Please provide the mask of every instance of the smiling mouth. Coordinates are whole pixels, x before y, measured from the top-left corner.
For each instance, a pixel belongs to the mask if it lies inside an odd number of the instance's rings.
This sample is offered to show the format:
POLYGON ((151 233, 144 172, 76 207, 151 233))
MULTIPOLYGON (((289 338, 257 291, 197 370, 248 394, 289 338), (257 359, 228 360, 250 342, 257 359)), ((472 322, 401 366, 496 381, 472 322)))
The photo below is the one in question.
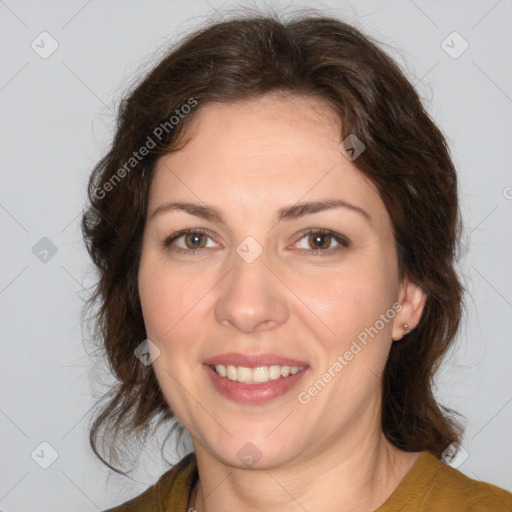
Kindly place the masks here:
POLYGON ((278 365, 250 367, 217 364, 209 366, 221 377, 244 384, 259 384, 268 382, 273 380, 282 379, 301 372, 305 369, 305 366, 284 366, 278 365))

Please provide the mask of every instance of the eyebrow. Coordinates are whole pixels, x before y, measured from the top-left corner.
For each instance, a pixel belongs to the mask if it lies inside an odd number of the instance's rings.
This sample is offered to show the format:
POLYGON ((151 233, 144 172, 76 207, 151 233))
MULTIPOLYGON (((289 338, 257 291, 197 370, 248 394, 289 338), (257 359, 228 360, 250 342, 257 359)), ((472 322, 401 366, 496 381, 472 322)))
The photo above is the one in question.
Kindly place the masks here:
MULTIPOLYGON (((340 199, 326 199, 326 200, 307 202, 281 208, 277 213, 277 222, 294 220, 304 216, 335 208, 344 208, 358 213, 366 219, 371 225, 373 219, 364 209, 340 199)), ((167 202, 157 207, 150 215, 149 220, 153 219, 158 215, 171 211, 184 211, 189 214, 210 221, 225 224, 221 210, 213 206, 184 202, 167 202)))

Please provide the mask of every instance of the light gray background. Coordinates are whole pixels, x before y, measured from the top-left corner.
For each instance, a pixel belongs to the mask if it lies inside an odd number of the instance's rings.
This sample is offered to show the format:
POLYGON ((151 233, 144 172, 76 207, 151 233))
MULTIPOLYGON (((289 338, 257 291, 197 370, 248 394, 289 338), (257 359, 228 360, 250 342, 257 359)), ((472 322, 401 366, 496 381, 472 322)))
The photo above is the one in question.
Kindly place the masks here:
MULTIPOLYGON (((166 470, 158 454, 158 439, 149 447, 133 480, 109 475, 87 447, 88 410, 94 402, 91 365, 83 346, 80 322, 83 288, 93 284, 91 266, 81 240, 79 222, 89 172, 108 146, 114 125, 113 113, 122 94, 137 75, 154 63, 167 44, 223 5, 217 0, 170 1, 32 1, 0 0, 1 68, 0 72, 1 162, 0 220, 3 234, 0 285, 2 343, 0 413, 1 445, 0 510, 4 512, 68 510, 90 512, 116 505, 143 491, 166 470), (57 252, 41 262, 32 249, 45 236, 56 246, 57 252), (49 50, 51 41, 39 35, 46 30, 60 46, 45 60, 31 48, 32 42, 49 50), (42 442, 48 442, 59 455, 49 469, 42 469, 31 456, 43 463, 52 453, 42 442)), ((462 206, 466 229, 460 266, 468 292, 467 315, 456 348, 439 374, 437 392, 442 401, 468 418, 464 446, 470 457, 458 468, 472 478, 486 480, 512 491, 512 272, 511 220, 512 216, 512 75, 510 66, 512 1, 334 1, 322 3, 308 2, 299 5, 324 7, 383 41, 405 69, 449 141, 460 177, 462 206), (470 45, 466 51, 454 59, 464 44, 455 31, 470 45)), ((168 455, 172 461, 185 453, 168 455)), ((278 9, 287 3, 270 3, 278 9)))

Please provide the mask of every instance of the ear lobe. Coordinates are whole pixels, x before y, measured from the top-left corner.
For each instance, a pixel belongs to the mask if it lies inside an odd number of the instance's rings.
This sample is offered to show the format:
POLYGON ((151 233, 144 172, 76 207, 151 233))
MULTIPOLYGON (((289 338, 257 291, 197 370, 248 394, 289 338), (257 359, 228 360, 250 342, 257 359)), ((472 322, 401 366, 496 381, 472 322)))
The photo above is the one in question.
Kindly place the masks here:
POLYGON ((403 280, 399 296, 399 301, 401 308, 397 313, 393 322, 393 326, 392 339, 395 341, 399 340, 406 334, 416 327, 421 318, 426 301, 426 293, 417 285, 407 280, 403 280))

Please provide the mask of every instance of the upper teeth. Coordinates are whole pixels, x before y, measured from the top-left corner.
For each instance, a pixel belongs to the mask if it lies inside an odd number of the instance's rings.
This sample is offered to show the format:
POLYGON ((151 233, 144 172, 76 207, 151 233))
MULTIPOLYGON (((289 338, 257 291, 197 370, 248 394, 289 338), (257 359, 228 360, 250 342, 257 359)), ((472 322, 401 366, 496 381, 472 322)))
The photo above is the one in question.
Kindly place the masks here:
POLYGON ((278 365, 264 366, 260 366, 252 368, 240 366, 227 365, 215 365, 214 368, 217 374, 218 374, 222 377, 226 377, 231 380, 249 384, 256 383, 263 383, 283 377, 288 377, 290 374, 293 375, 303 370, 305 366, 282 366, 278 365))

